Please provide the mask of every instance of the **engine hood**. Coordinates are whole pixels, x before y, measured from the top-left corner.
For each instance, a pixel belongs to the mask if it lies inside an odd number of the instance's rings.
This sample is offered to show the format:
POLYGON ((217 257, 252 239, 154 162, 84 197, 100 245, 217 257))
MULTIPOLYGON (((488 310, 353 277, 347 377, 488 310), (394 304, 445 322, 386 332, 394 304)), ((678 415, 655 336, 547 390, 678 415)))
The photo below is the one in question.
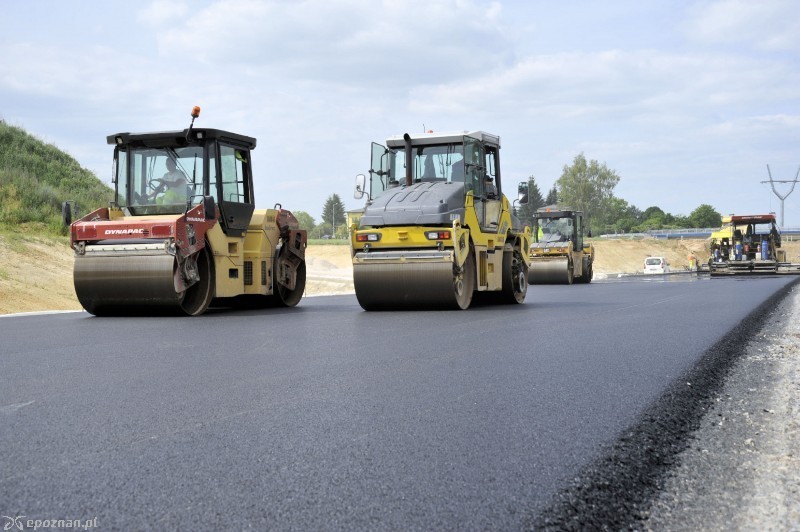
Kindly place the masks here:
POLYGON ((463 222, 465 200, 464 183, 424 182, 407 186, 402 186, 389 190, 370 204, 366 206, 365 211, 360 220, 360 227, 416 225, 450 225, 454 215, 458 215, 463 222))

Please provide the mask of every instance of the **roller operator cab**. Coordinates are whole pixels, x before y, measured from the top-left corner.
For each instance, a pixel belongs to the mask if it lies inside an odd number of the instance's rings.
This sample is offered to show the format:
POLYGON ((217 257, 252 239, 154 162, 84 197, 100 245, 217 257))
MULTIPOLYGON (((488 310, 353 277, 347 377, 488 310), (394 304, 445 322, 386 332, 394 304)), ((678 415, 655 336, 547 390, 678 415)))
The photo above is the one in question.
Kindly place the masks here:
MULTIPOLYGON (((191 315, 201 314, 212 304, 258 306, 272 302, 292 307, 300 301, 305 287, 305 250, 307 238, 292 213, 276 205, 274 209, 255 210, 251 156, 257 142, 255 138, 217 129, 195 128, 180 131, 145 133, 118 133, 108 137, 108 143, 114 145, 114 183, 116 201, 77 220, 70 227, 71 245, 75 251, 74 284, 79 301, 88 312, 98 315, 168 311, 191 315)), ((65 205, 65 222, 71 218, 69 205, 65 205)), ((192 112, 192 125, 199 112, 199 107, 192 112)))
POLYGON ((584 236, 591 236, 589 231, 585 232, 583 212, 554 205, 540 208, 533 215, 534 226, 533 231, 534 241, 531 245, 530 254, 531 262, 528 277, 529 284, 559 284, 590 283, 593 277, 594 248, 584 236))
POLYGON ((492 303, 523 303, 526 294, 530 229, 521 226, 502 191, 499 137, 480 131, 454 133, 406 135, 389 138, 385 145, 373 143, 369 176, 359 175, 356 179, 356 199, 367 197, 365 209, 358 223, 351 226, 351 243, 356 297, 365 310, 403 308, 444 308, 467 309, 474 301, 492 303))

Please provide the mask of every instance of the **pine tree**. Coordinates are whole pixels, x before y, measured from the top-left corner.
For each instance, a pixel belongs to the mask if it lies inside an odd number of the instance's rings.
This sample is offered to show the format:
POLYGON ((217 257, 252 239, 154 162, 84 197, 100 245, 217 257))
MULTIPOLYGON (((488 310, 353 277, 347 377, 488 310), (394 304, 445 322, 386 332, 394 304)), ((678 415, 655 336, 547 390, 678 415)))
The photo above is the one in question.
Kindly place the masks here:
POLYGON ((547 205, 554 205, 558 204, 558 191, 555 183, 548 193, 545 203, 547 205))
POLYGON ((322 218, 323 222, 331 225, 334 232, 339 227, 346 223, 346 212, 345 207, 340 197, 336 194, 332 194, 326 201, 323 208, 322 218))

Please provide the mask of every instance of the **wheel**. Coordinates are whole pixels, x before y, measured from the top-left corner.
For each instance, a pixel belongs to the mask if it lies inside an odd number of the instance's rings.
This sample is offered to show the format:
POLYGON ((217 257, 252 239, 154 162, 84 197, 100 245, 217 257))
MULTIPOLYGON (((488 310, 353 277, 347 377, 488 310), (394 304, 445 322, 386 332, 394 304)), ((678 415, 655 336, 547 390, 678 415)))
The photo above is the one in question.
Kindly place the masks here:
POLYGON ((475 297, 475 303, 481 305, 494 305, 517 304, 523 303, 527 293, 527 288, 529 283, 528 274, 528 268, 524 261, 520 252, 517 248, 512 251, 506 251, 503 255, 502 286, 501 290, 497 291, 484 291, 476 292, 475 297))
POLYGON ((591 283, 593 276, 593 269, 592 264, 593 263, 589 262, 587 267, 584 269, 584 273, 578 280, 579 283, 587 284, 591 283))
POLYGON ((304 259, 299 265, 297 269, 295 287, 294 289, 290 289, 278 282, 277 277, 279 269, 278 267, 280 254, 277 254, 274 260, 273 269, 273 273, 274 293, 280 305, 288 307, 296 306, 302 298, 305 289, 306 281, 306 265, 304 259))
POLYGON ((476 274, 475 269, 474 251, 470 248, 469 253, 460 271, 456 272, 454 267, 453 280, 453 290, 457 307, 463 310, 469 308, 472 302, 476 282, 475 279, 476 274))
POLYGON ((196 264, 199 280, 186 290, 180 304, 181 309, 185 314, 193 316, 203 314, 207 309, 215 293, 215 281, 213 264, 207 244, 197 255, 196 264))
POLYGON ((528 279, 528 268, 519 250, 516 248, 511 252, 504 252, 503 259, 503 284, 500 301, 501 303, 512 304, 516 303, 519 304, 523 303, 527 293, 528 279))
POLYGON ((572 264, 570 260, 567 263, 567 277, 566 284, 571 285, 573 284, 574 280, 574 269, 572 264))

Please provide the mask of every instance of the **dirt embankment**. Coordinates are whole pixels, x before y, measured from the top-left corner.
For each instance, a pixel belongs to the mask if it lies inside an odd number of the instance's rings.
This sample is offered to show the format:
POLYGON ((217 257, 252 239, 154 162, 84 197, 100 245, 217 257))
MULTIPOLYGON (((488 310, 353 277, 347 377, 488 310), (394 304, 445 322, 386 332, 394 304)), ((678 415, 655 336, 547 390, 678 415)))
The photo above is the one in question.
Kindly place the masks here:
MULTIPOLYGON (((72 281, 73 254, 65 239, 29 236, 18 234, 0 234, 0 314, 52 310, 77 310, 81 308, 75 296, 72 281)), ((688 268, 690 253, 705 261, 708 255, 706 240, 608 240, 592 239, 596 249, 595 271, 598 276, 619 273, 636 273, 641 271, 643 260, 648 256, 666 256, 674 272, 688 268)), ((307 296, 353 293, 352 269, 349 245, 310 245, 307 250, 307 296)), ((789 261, 800 262, 800 242, 783 242, 789 261)))

